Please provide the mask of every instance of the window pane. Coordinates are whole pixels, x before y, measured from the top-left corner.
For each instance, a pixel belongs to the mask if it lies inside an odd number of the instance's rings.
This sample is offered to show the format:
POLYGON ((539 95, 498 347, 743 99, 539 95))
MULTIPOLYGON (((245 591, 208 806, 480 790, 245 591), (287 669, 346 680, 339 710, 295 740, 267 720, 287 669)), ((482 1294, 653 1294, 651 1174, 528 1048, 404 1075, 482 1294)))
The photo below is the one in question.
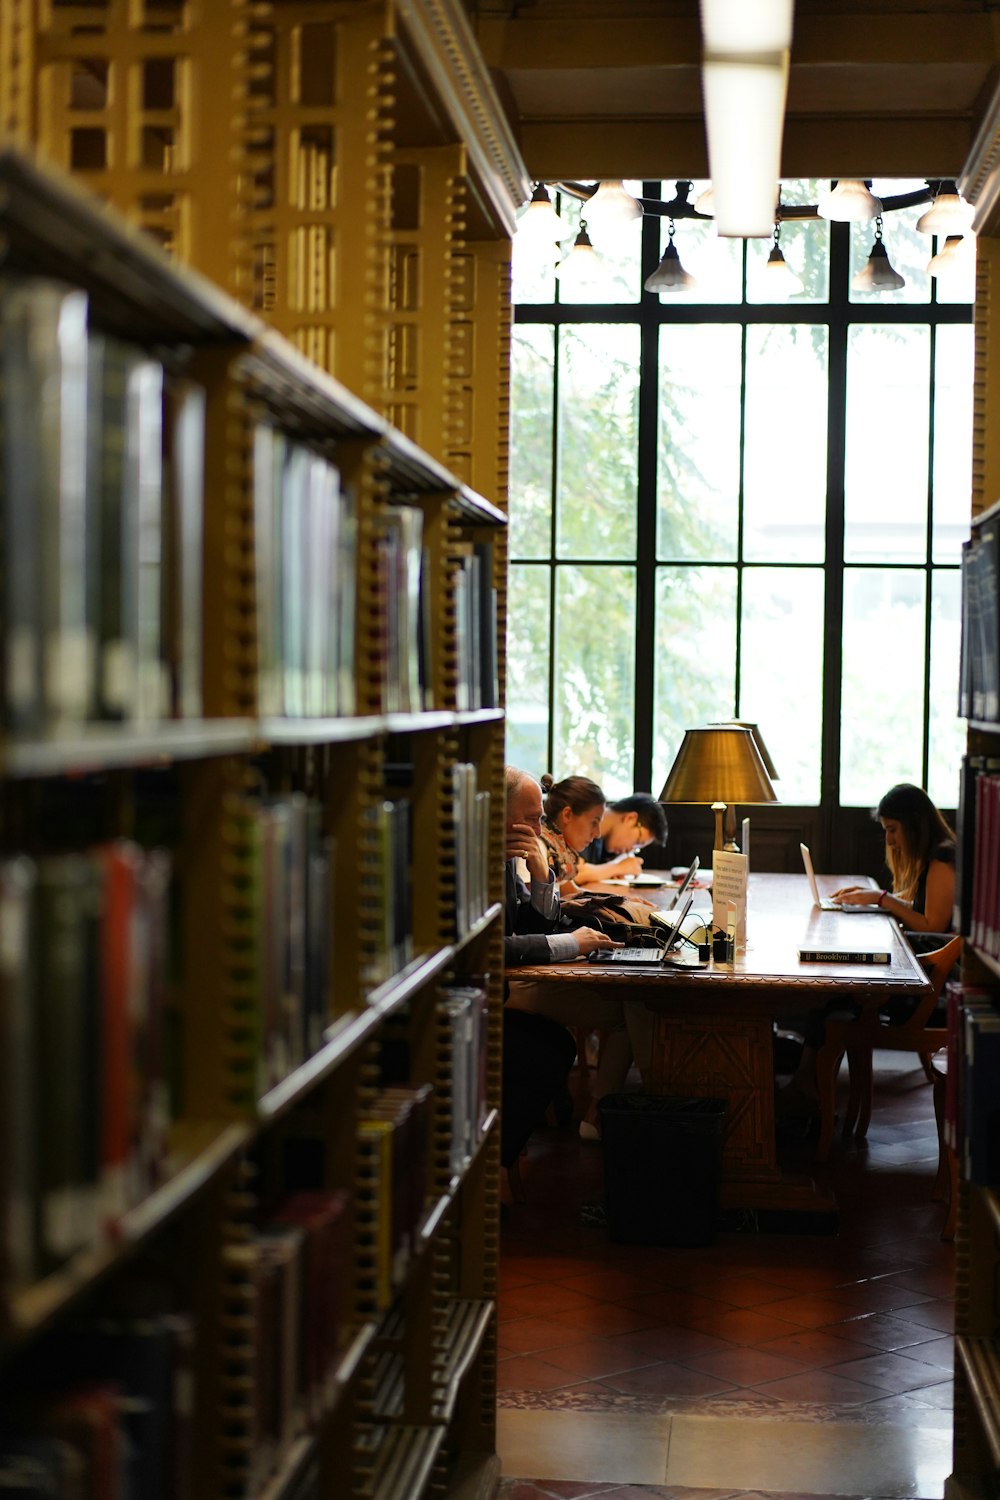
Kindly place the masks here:
MULTIPOLYGON (((683 266, 695 279, 697 284, 686 293, 659 294, 662 302, 671 303, 680 295, 681 304, 693 302, 716 305, 740 303, 742 299, 743 273, 743 241, 736 239, 718 237, 713 220, 678 219, 675 223, 675 246, 683 266)), ((693 182, 688 199, 692 206, 710 185, 706 180, 693 182)), ((661 192, 664 201, 670 201, 678 191, 678 185, 673 181, 662 182, 661 192)), ((661 220, 660 255, 666 250, 669 236, 669 220, 664 216, 661 220)))
POLYGON ((744 467, 744 557, 749 560, 822 561, 825 552, 828 332, 825 327, 804 325, 764 325, 747 329, 746 412, 744 467))
POLYGON ((845 559, 849 561, 913 560, 925 558, 928 475, 928 392, 930 335, 928 327, 856 326, 849 330, 848 353, 845 470, 845 559))
POLYGON ((974 349, 974 332, 972 326, 943 326, 937 330, 935 358, 935 416, 934 420, 933 561, 953 563, 958 559, 962 542, 968 537, 970 527, 972 475, 972 412, 974 349))
POLYGON ((511 373, 510 524, 510 548, 513 557, 548 557, 550 549, 552 470, 552 432, 554 377, 554 329, 550 326, 519 325, 512 330, 511 373))
POLYGON ((736 570, 732 568, 664 567, 657 569, 655 630, 655 659, 652 787, 655 792, 663 785, 687 728, 732 717, 735 712, 736 602, 736 570))
POLYGON ((698 325, 690 327, 663 326, 660 331, 660 373, 657 486, 658 510, 658 555, 666 559, 730 560, 736 557, 738 522, 741 368, 741 329, 735 325, 698 325))
POLYGON ((780 775, 776 790, 781 801, 793 804, 818 804, 820 797, 824 592, 822 571, 814 569, 748 569, 744 573, 739 717, 757 723, 780 775))
POLYGON ((954 809, 957 802, 959 768, 966 741, 966 722, 957 718, 957 688, 959 671, 960 621, 960 576, 958 570, 934 570, 932 577, 931 661, 929 720, 929 763, 927 791, 938 807, 954 809))
MULTIPOLYGON (((849 295, 853 303, 928 303, 930 298, 931 279, 926 269, 930 253, 930 237, 915 228, 916 222, 930 204, 925 202, 911 208, 888 211, 882 217, 883 244, 890 264, 904 279, 905 285, 899 289, 872 291, 857 290, 851 285, 849 295)), ((875 220, 850 225, 850 280, 865 267, 876 239, 875 220)), ((884 199, 912 192, 927 185, 923 180, 896 180, 880 179, 872 182, 873 195, 884 199)))
POLYGON ((889 787, 902 780, 922 784, 923 654, 925 593, 923 573, 916 570, 846 569, 844 579, 844 608, 841 737, 841 803, 850 806, 874 806, 889 787), (889 642, 894 649, 880 649, 889 642))
POLYGON ((512 566, 509 571, 506 682, 507 699, 506 708, 506 760, 538 777, 547 769, 549 722, 549 680, 547 666, 549 654, 549 588, 551 572, 548 566, 512 566))
MULTIPOLYGON (((595 254, 586 258, 587 272, 582 276, 577 273, 575 263, 567 263, 556 278, 559 285, 559 301, 566 304, 583 304, 637 302, 641 287, 641 219, 608 228, 587 222, 585 202, 562 192, 559 196, 559 215, 573 226, 572 237, 565 242, 565 250, 571 254, 575 238, 584 220, 595 254)), ((622 185, 634 196, 641 196, 641 182, 627 181, 622 185)))
MULTIPOLYGON (((635 575, 632 567, 564 567, 556 573, 556 618, 554 738, 554 765, 548 768, 557 778, 572 774, 588 775, 600 783, 610 796, 632 791, 634 766, 635 575)), ((534 660, 524 662, 524 671, 544 679, 537 653, 534 660)))
POLYGON ((559 557, 621 558, 635 555, 638 405, 639 329, 634 326, 582 324, 563 326, 559 341, 557 544, 559 557))

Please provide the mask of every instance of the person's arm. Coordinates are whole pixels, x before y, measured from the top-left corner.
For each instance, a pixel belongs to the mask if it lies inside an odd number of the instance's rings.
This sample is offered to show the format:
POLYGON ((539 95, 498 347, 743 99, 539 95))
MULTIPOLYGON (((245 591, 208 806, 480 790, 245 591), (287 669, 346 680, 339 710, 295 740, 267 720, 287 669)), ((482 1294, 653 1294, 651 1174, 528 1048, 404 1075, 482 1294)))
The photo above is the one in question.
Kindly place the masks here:
POLYGON ((925 890, 924 913, 914 911, 911 903, 900 902, 896 897, 888 895, 883 903, 883 908, 898 916, 907 930, 945 933, 951 930, 955 889, 955 866, 942 860, 932 860, 928 866, 925 890))
POLYGON ((629 853, 613 857, 605 862, 597 864, 582 860, 578 863, 574 878, 577 884, 589 884, 641 873, 643 869, 643 860, 639 857, 629 853))

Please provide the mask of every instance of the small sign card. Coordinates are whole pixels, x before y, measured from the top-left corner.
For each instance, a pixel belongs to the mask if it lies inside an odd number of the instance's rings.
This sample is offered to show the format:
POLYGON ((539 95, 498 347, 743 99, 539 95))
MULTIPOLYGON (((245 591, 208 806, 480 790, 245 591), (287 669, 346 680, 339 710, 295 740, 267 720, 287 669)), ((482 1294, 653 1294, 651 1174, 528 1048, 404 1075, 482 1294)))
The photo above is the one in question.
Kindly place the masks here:
POLYGON ((734 905, 736 918, 736 947, 746 947, 746 920, 748 859, 744 854, 715 850, 713 854, 713 927, 715 931, 727 932, 729 907, 734 905))

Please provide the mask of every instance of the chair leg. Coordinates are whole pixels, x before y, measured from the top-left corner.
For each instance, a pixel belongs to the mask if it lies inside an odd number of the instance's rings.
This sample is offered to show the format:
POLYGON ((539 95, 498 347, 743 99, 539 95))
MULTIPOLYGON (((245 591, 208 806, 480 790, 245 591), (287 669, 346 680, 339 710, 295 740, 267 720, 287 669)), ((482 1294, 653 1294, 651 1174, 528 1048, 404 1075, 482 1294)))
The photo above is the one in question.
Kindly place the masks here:
POLYGON ((832 1138, 835 1116, 835 1103, 836 1083, 843 1054, 837 1043, 823 1045, 817 1053, 816 1064, 817 1085, 820 1108, 820 1134, 815 1156, 816 1160, 822 1162, 828 1159, 832 1138))
POLYGON ((518 1156, 511 1165, 506 1168, 507 1180, 512 1202, 517 1203, 525 1203, 526 1195, 520 1171, 520 1156, 518 1156))
POLYGON ((947 1076, 931 1066, 931 1075, 939 1150, 938 1166, 932 1193, 933 1200, 945 1202, 945 1216, 940 1237, 944 1242, 954 1239, 957 1205, 957 1158, 944 1139, 944 1102, 947 1076))
POLYGON ((927 1081, 933 1085, 936 1071, 933 1065, 932 1058, 933 1054, 922 1053, 918 1056, 927 1081))
POLYGON ((856 1139, 861 1140, 866 1138, 871 1119, 873 1104, 873 1059, 871 1049, 866 1047, 853 1050, 851 1056, 852 1071, 856 1071, 858 1078, 858 1102, 855 1115, 854 1134, 856 1139))

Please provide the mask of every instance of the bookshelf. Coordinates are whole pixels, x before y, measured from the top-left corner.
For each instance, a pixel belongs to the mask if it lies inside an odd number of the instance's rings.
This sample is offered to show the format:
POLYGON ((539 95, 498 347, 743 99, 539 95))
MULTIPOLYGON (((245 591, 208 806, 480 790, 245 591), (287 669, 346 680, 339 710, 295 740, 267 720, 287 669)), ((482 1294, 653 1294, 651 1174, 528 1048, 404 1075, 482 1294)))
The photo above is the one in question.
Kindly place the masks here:
MULTIPOLYGON (((2 472, 3 729, 0 739, 0 1015, 5 1153, 0 1178, 0 1384, 18 1436, 0 1441, 0 1470, 38 1487, 84 1479, 100 1495, 102 1464, 130 1443, 133 1492, 148 1499, 488 1496, 495 1487, 495 1344, 500 1066, 501 871, 503 744, 503 443, 492 434, 487 500, 446 463, 470 436, 413 397, 403 431, 400 403, 367 404, 249 306, 176 258, 207 183, 193 172, 172 208, 143 179, 142 212, 158 217, 167 254, 118 210, 22 148, 0 150, 4 274, 17 289, 65 284, 87 300, 78 430, 96 456, 78 503, 91 520, 113 491, 128 522, 146 469, 112 462, 94 345, 107 343, 188 396, 200 414, 197 474, 187 473, 161 402, 125 408, 124 441, 156 453, 157 503, 141 535, 122 524, 148 604, 113 637, 95 621, 121 575, 102 563, 74 621, 13 618, 19 569, 33 570, 38 537, 20 526, 25 483, 13 463, 2 472), (12 621, 37 657, 63 662, 78 625, 94 634, 88 692, 54 670, 52 695, 23 709, 12 621), (164 688, 146 699, 128 672, 111 712, 102 691, 134 657, 164 688), (65 1082, 54 1130, 40 1106, 42 1079, 65 1082), (170 506, 179 487, 190 527, 178 543, 170 506)), ((62 68, 70 100, 92 100, 123 54, 137 10, 91 6, 97 26, 27 57, 7 127, 78 130, 52 103, 62 68)), ((165 5, 159 42, 138 66, 157 139, 173 133, 175 164, 187 122, 166 120, 167 56, 187 7, 165 5)), ((349 13, 383 60, 406 49, 436 10, 361 6, 349 13)), ((496 395, 503 391, 505 250, 492 238, 494 307, 481 326, 496 395)), ((11 424, 12 344, 4 337, 3 447, 30 461, 38 424, 11 424)), ((66 160, 113 204, 128 177, 96 167, 91 135, 66 160)), ((317 7, 255 7, 278 58, 282 31, 317 7)), ((182 48, 192 69, 225 7, 210 7, 182 48)), ((457 195, 471 190, 472 169, 452 151, 457 195)), ((57 486, 59 535, 76 514, 57 486)), ((69 415, 49 434, 71 443, 69 415)))
MULTIPOLYGON (((996 451, 989 420, 995 336, 990 321, 994 285, 1000 270, 1000 241, 984 236, 979 241, 976 319, 976 404, 972 534, 962 558, 962 648, 959 709, 968 722, 968 749, 963 765, 959 814, 959 862, 955 928, 963 933, 962 985, 968 995, 981 995, 983 1015, 992 1016, 1000 999, 1000 949, 994 931, 998 918, 996 871, 1000 864, 1000 822, 990 824, 991 801, 985 786, 1000 769, 1000 709, 998 697, 997 555, 994 538, 1000 515, 1000 503, 987 505, 988 496, 997 494, 996 451)), ((953 1471, 944 1488, 948 1500, 977 1500, 995 1493, 1000 1476, 1000 1325, 996 1290, 1000 1273, 1000 1185, 978 1160, 960 1154, 955 1271, 955 1374, 953 1471)), ((985 1148, 987 1141, 972 1136, 973 1147, 985 1148)))

